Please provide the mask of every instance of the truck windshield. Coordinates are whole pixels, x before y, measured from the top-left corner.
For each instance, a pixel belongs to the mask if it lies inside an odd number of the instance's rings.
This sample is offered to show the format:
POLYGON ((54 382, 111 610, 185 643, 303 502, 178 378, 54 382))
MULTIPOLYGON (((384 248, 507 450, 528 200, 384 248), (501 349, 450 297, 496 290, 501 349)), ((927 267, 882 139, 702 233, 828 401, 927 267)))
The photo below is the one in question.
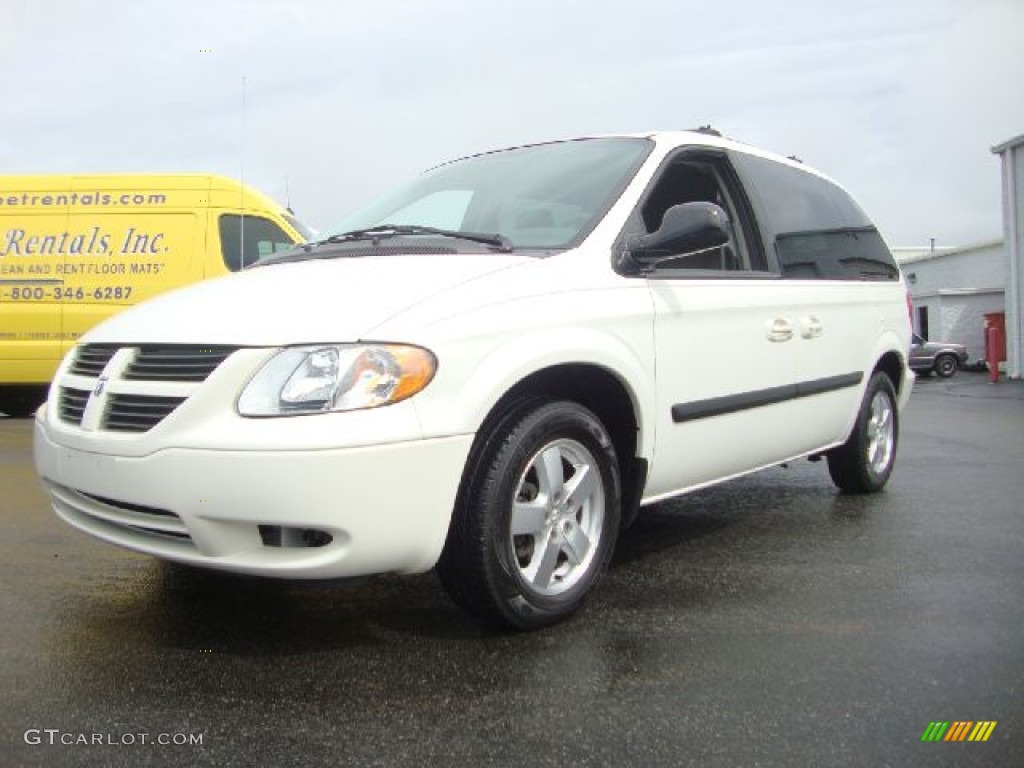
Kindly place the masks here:
POLYGON ((327 233, 330 237, 386 225, 424 227, 470 233, 490 233, 505 237, 515 248, 562 249, 575 246, 593 229, 624 189, 653 147, 653 142, 642 138, 598 138, 534 145, 474 156, 433 168, 341 222, 327 233))

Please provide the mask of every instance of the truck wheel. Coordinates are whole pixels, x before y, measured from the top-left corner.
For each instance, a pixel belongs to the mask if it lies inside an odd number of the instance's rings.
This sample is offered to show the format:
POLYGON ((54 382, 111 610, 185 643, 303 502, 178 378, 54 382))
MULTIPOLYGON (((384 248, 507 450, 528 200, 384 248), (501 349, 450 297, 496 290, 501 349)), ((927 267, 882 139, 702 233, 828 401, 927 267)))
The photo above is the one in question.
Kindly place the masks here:
POLYGON ((0 389, 0 412, 16 418, 31 416, 46 399, 46 386, 17 386, 15 387, 7 387, 0 389))
POLYGON ((953 376, 956 372, 958 368, 958 363, 955 356, 948 354, 940 354, 936 359, 934 365, 934 370, 941 378, 948 378, 953 376))
POLYGON ((827 453, 829 473, 834 483, 843 491, 849 493, 868 493, 880 491, 888 480, 893 468, 898 440, 898 415, 895 392, 891 381, 887 375, 877 371, 870 379, 852 432, 846 443, 827 453))
POLYGON ((576 611, 608 566, 619 527, 621 493, 617 459, 612 441, 600 420, 586 408, 572 401, 533 401, 516 407, 481 438, 467 468, 438 570, 443 585, 456 603, 491 626, 529 630, 558 622, 576 611))

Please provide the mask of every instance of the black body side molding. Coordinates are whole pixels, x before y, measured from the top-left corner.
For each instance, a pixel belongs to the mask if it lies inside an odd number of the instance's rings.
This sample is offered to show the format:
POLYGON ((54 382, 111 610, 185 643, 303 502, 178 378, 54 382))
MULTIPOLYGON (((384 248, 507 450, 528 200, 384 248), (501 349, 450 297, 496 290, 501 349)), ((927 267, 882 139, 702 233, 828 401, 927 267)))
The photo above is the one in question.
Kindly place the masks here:
POLYGON ((799 383, 707 399, 688 403, 674 404, 671 410, 673 422, 679 423, 717 416, 838 390, 859 385, 865 375, 861 372, 854 372, 799 383))

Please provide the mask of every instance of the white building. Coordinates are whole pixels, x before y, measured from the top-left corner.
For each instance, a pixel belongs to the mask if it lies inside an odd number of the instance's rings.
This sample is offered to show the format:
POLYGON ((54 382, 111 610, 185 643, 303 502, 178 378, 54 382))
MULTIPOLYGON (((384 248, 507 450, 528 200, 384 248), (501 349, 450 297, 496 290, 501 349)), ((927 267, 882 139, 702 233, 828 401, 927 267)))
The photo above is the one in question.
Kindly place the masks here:
POLYGON ((1004 287, 1006 280, 1004 247, 1001 240, 960 248, 894 248, 893 252, 900 264, 911 294, 915 332, 929 340, 961 343, 967 346, 970 361, 981 359, 985 357, 985 313, 1005 311, 1004 287))
POLYGON ((1006 281, 1007 375, 1012 378, 1021 378, 1024 364, 1024 265, 1021 260, 1024 249, 1024 134, 992 148, 992 152, 1000 156, 1002 167, 1004 238, 1006 244, 1004 265, 1006 281))

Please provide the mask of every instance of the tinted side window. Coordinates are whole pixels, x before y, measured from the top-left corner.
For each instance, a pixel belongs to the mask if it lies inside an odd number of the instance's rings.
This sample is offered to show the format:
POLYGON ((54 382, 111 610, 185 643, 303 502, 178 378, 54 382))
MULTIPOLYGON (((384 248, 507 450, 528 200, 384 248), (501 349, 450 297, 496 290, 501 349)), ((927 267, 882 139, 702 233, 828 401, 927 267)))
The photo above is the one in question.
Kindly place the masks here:
POLYGON ((219 218, 219 228, 223 260, 226 267, 233 272, 254 263, 260 258, 279 251, 290 250, 294 245, 294 240, 274 222, 259 216, 230 214, 222 214, 219 218))
POLYGON ((775 252, 783 277, 804 279, 898 280, 898 268, 885 243, 867 216, 846 192, 831 182, 808 172, 766 159, 736 152, 732 159, 744 179, 764 234, 767 247, 775 252))
POLYGON ((878 232, 872 226, 859 229, 853 229, 781 234, 776 237, 775 246, 782 269, 783 276, 796 279, 898 280, 898 271, 891 255, 878 232))

